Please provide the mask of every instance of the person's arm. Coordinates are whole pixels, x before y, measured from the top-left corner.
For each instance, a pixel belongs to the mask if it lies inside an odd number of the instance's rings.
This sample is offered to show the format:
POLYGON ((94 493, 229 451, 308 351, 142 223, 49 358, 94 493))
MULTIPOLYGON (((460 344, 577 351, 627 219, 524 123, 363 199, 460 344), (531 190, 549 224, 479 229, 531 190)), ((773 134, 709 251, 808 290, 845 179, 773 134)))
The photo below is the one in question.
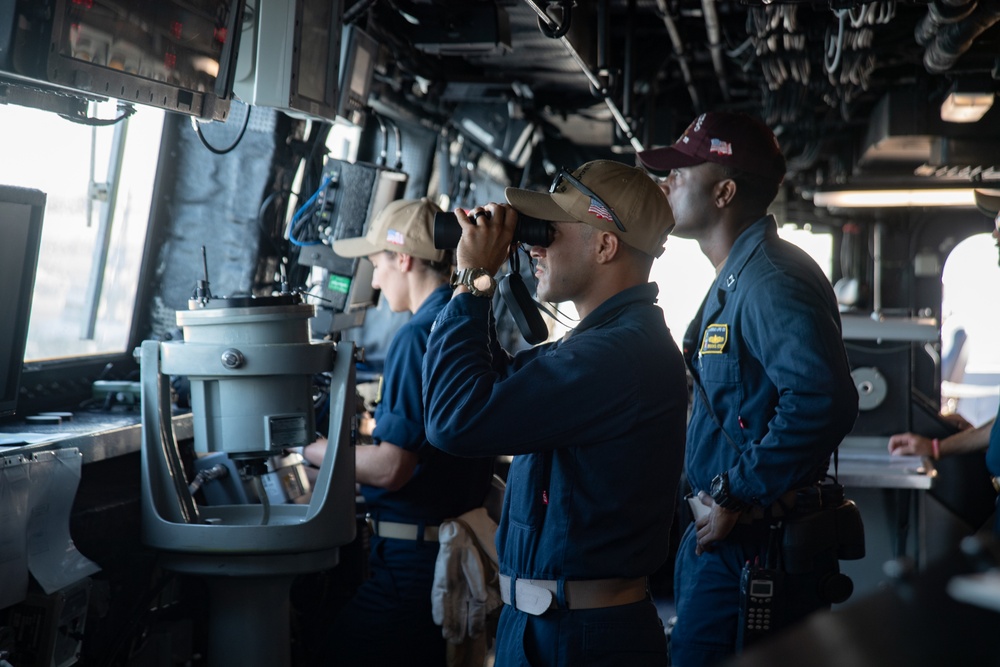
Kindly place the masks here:
POLYGON ((412 477, 419 459, 415 452, 408 451, 384 441, 376 445, 358 445, 355 449, 356 482, 393 491, 400 490, 412 477))
MULTIPOLYGON (((774 387, 777 402, 765 428, 759 434, 750 430, 751 446, 744 447, 736 465, 728 471, 730 494, 742 502, 767 507, 798 483, 809 483, 809 478, 830 456, 853 426, 858 412, 858 399, 836 315, 813 280, 786 275, 773 274, 755 286, 744 312, 742 339, 750 355, 760 364, 767 379, 774 387)), ((753 415, 743 413, 739 418, 747 421, 747 429, 753 429, 753 415)))
POLYGON ((467 294, 454 297, 440 316, 430 337, 424 365, 425 425, 429 441, 436 447, 456 456, 516 455, 553 449, 580 438, 592 441, 619 438, 623 423, 638 421, 640 367, 650 364, 611 330, 582 332, 555 344, 545 344, 520 352, 510 364, 499 370, 489 349, 487 312, 489 302, 467 294))
POLYGON ((309 464, 315 467, 321 467, 327 448, 328 440, 324 437, 319 437, 317 440, 304 447, 301 452, 303 456, 309 464))
MULTIPOLYGON (((355 470, 356 482, 367 485, 395 491, 403 487, 413 475, 418 461, 418 455, 387 442, 382 442, 376 445, 359 445, 355 447, 355 470)), ((314 466, 321 467, 327 448, 327 439, 320 438, 303 449, 303 456, 314 466)))
POLYGON ((894 455, 916 455, 934 458, 974 451, 984 450, 988 446, 990 434, 995 418, 978 427, 964 430, 942 439, 938 440, 937 453, 934 447, 934 440, 911 432, 896 434, 890 437, 888 444, 888 451, 894 455))

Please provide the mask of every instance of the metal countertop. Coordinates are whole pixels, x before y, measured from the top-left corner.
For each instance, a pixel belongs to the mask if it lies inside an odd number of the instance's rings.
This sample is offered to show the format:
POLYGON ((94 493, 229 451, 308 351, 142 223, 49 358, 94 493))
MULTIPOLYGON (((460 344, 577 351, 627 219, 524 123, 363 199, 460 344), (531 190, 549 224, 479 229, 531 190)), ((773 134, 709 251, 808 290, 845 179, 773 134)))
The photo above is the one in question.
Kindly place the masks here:
MULTIPOLYGON (((931 460, 916 456, 891 456, 887 449, 888 436, 882 437, 847 437, 839 448, 838 479, 845 487, 866 488, 887 488, 921 490, 927 490, 933 487, 937 473, 931 460)), ((833 460, 829 469, 833 473, 833 460)))
MULTIPOLYGON (((0 425, 0 456, 30 455, 36 452, 54 449, 78 448, 83 456, 83 463, 91 463, 139 451, 141 446, 141 426, 139 409, 125 411, 92 412, 88 411, 73 412, 72 420, 65 420, 60 424, 54 425, 28 423, 20 419, 0 425), (3 444, 20 439, 26 442, 19 444, 3 444)), ((176 439, 193 438, 193 420, 190 412, 173 415, 172 420, 176 439)))

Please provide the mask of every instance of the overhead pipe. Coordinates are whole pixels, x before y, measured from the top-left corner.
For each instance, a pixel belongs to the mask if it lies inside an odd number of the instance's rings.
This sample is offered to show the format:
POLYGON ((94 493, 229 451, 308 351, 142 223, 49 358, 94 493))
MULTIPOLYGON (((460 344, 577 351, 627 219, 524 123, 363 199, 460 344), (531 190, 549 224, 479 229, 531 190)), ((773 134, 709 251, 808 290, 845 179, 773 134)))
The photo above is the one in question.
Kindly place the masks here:
POLYGON ((915 29, 915 39, 918 44, 925 46, 924 63, 926 69, 932 73, 942 73, 950 69, 955 63, 972 45, 979 36, 1000 20, 1000 8, 994 3, 981 3, 976 0, 933 0, 928 7, 928 13, 915 29))
POLYGON ((609 29, 610 4, 609 0, 600 0, 598 4, 597 39, 597 73, 601 75, 609 72, 610 68, 609 63, 609 29))
POLYGON ((714 68, 724 100, 728 103, 731 98, 726 76, 723 58, 723 47, 721 41, 721 29, 715 0, 702 0, 703 13, 705 22, 709 48, 714 68))
POLYGON ((622 109, 624 116, 628 119, 633 117, 634 58, 635 20, 636 0, 627 0, 627 18, 622 77, 622 109))
POLYGON ((613 99, 607 87, 590 68, 570 41, 565 35, 569 26, 561 26, 551 19, 542 7, 533 0, 525 0, 526 4, 539 16, 539 25, 542 30, 543 34, 556 34, 563 33, 558 39, 579 67, 594 89, 603 100, 617 124, 631 144, 636 152, 644 150, 643 145, 635 135, 627 120, 613 99))
POLYGON ((922 21, 915 28, 915 41, 921 46, 927 47, 934 39, 943 26, 956 23, 968 17, 976 8, 978 0, 933 0, 928 6, 928 13, 922 21))
POLYGON ((701 113, 702 105, 697 90, 694 85, 693 78, 688 62, 683 42, 676 24, 668 9, 666 0, 657 0, 657 5, 663 18, 664 24, 676 55, 681 73, 691 99, 695 113, 701 113))
POLYGON ((961 56, 970 49, 975 40, 984 32, 988 30, 1000 20, 1000 4, 982 2, 966 19, 940 28, 932 44, 928 45, 924 58, 925 68, 932 73, 941 73, 950 69, 961 56))
POLYGON ((349 8, 345 9, 342 16, 342 23, 345 25, 351 25, 365 12, 374 5, 377 0, 359 0, 349 8))

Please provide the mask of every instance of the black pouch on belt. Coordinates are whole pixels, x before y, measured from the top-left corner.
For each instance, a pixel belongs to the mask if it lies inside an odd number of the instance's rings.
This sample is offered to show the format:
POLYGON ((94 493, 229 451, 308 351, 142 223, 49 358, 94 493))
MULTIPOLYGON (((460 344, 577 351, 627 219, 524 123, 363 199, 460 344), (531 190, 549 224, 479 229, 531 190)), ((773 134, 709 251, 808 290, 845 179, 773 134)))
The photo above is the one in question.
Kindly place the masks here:
POLYGON ((863 523, 859 512, 854 502, 845 498, 843 486, 837 483, 826 483, 803 489, 798 495, 794 511, 787 516, 784 522, 782 540, 782 556, 786 571, 790 573, 803 573, 812 571, 832 557, 838 560, 851 560, 863 558, 865 551, 863 523))

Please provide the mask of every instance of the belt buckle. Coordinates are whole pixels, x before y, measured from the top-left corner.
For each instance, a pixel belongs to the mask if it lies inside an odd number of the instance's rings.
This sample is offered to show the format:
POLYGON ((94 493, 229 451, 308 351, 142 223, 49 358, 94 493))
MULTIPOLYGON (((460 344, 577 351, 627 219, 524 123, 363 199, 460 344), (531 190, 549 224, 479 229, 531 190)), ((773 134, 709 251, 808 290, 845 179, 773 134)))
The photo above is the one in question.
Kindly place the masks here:
POLYGON ((515 607, 521 611, 537 616, 541 615, 547 611, 552 607, 554 596, 552 592, 546 588, 534 584, 526 580, 518 579, 515 584, 515 607))

